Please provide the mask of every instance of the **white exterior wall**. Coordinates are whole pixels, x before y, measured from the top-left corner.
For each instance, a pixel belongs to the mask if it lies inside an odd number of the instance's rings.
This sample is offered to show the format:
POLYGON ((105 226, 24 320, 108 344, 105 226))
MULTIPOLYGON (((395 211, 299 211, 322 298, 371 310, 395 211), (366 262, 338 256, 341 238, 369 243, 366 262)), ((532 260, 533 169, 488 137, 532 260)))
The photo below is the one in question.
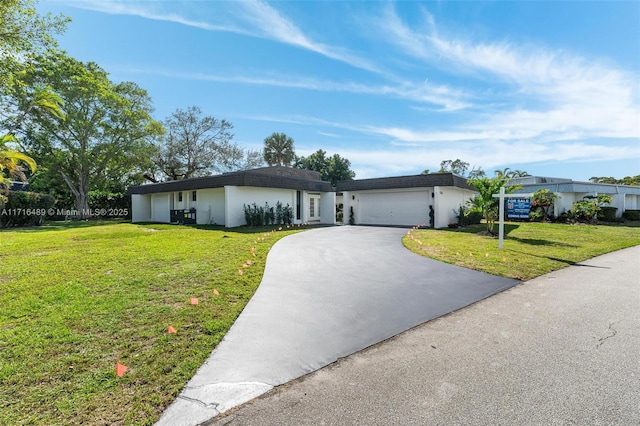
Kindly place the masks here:
POLYGON ((335 218, 336 214, 336 196, 335 192, 329 192, 325 193, 321 193, 320 207, 320 211, 321 223, 326 224, 335 224, 336 222, 335 218))
POLYGON ((625 208, 625 194, 610 194, 612 197, 612 201, 609 205, 609 206, 617 208, 616 215, 616 217, 621 217, 623 212, 625 208))
POLYGON ((159 193, 155 194, 151 194, 151 217, 153 222, 170 223, 171 193, 159 193))
POLYGON ((197 190, 197 205, 196 218, 197 224, 210 224, 225 225, 225 188, 216 188, 214 189, 205 189, 197 190))
POLYGON ((151 194, 132 194, 132 200, 131 204, 132 212, 132 223, 143 222, 152 222, 151 205, 151 194))
POLYGON ((625 205, 624 210, 638 210, 640 205, 640 196, 631 194, 626 194, 625 197, 624 201, 625 205))
POLYGON ((292 207, 295 220, 295 204, 296 190, 268 188, 225 186, 225 193, 226 227, 238 227, 246 224, 245 221, 243 206, 255 203, 259 206, 263 206, 267 202, 270 207, 274 207, 279 200, 285 206, 288 204, 292 207))
POLYGON ((465 205, 469 199, 473 197, 474 191, 464 189, 455 187, 440 187, 436 186, 434 189, 434 211, 435 209, 434 224, 434 228, 443 228, 447 227, 449 223, 457 223, 456 215, 457 215, 460 205, 465 205))

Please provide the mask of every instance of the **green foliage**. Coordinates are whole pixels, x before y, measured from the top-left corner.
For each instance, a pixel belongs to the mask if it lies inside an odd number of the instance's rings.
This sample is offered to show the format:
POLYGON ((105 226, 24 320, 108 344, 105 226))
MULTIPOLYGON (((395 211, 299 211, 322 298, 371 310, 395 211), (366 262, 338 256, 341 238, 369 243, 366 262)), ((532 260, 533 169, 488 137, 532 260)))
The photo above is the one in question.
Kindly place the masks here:
POLYGON ((0 227, 20 227, 27 226, 42 225, 47 215, 47 210, 53 207, 55 203, 54 198, 49 195, 23 191, 5 191, 6 201, 0 216, 0 227))
POLYGON ((277 201, 275 209, 271 207, 266 202, 264 206, 259 206, 255 203, 248 205, 243 205, 244 214, 246 225, 256 227, 270 225, 289 225, 293 223, 293 209, 288 203, 285 207, 280 201, 277 201))
POLYGON ((608 206, 601 206, 600 209, 600 213, 599 218, 604 221, 610 222, 614 222, 617 220, 616 215, 617 209, 616 207, 608 206))
POLYGON ((559 197, 558 195, 547 189, 542 189, 534 192, 531 207, 529 219, 533 221, 546 221, 549 217, 555 202, 559 197))
POLYGON ((290 166, 295 159, 294 140, 283 133, 274 133, 266 138, 265 137, 263 152, 264 161, 270 166, 290 166))
POLYGON ((296 159, 295 167, 320 172, 322 180, 331 182, 334 187, 339 181, 350 180, 355 177, 355 173, 350 169, 351 164, 349 160, 340 156, 338 153, 330 157, 326 158, 326 152, 320 149, 308 157, 300 157, 296 159))
POLYGON ((620 184, 634 186, 640 186, 640 174, 635 176, 627 176, 621 179, 619 179, 612 177, 592 177, 588 180, 595 183, 616 184, 620 184))
POLYGON ((626 210, 622 215, 623 218, 630 221, 640 221, 640 210, 626 210))
POLYGON ((74 196, 77 210, 88 211, 88 193, 92 190, 122 192, 125 186, 141 179, 143 170, 147 169, 150 162, 149 150, 151 139, 162 130, 161 125, 151 118, 152 106, 148 93, 132 82, 112 83, 106 72, 95 63, 84 63, 62 54, 49 54, 37 57, 25 79, 30 85, 47 84, 60 96, 64 103, 65 119, 49 116, 36 117, 30 120, 30 131, 25 141, 33 157, 48 169, 54 171, 56 180, 65 182, 74 196))
POLYGON ((505 193, 513 193, 520 187, 516 186, 506 186, 510 179, 497 175, 492 178, 486 177, 477 178, 468 180, 469 184, 475 187, 479 195, 469 200, 468 207, 475 212, 481 213, 486 222, 487 227, 486 231, 491 234, 494 234, 494 226, 495 222, 498 218, 499 212, 499 199, 492 196, 500 193, 500 188, 505 187, 505 193))
MULTIPOLYGON (((476 224, 480 224, 482 219, 482 214, 466 205, 460 205, 457 211, 454 209, 458 222, 457 222, 460 227, 464 227, 476 224)), ((431 212, 433 208, 431 207, 430 216, 431 218, 431 212)))
POLYGON ((445 160, 440 163, 440 168, 439 173, 452 173, 458 176, 465 176, 467 171, 469 167, 469 163, 463 161, 459 159, 454 160, 445 160))
POLYGON ((569 218, 579 222, 592 223, 597 222, 598 218, 598 214, 601 210, 602 206, 612 202, 612 197, 605 194, 600 194, 597 196, 587 196, 583 197, 583 200, 579 200, 572 203, 572 213, 569 218))
MULTIPOLYGON (((89 206, 92 211, 106 210, 107 212, 127 212, 127 214, 122 216, 118 213, 117 216, 130 218, 131 210, 131 196, 124 193, 113 193, 105 191, 97 191, 89 191, 89 206)), ((114 213, 108 213, 110 217, 114 216, 114 213)))

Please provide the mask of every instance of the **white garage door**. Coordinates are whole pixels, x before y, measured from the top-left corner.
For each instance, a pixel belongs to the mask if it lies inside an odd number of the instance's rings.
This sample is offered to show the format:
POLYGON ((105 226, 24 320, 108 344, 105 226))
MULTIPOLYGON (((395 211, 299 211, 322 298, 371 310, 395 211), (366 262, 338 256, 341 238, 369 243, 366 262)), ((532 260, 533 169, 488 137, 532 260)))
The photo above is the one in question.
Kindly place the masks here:
POLYGON ((429 222, 429 198, 430 194, 428 190, 419 190, 421 191, 361 193, 358 196, 359 201, 356 206, 360 210, 358 216, 360 224, 391 225, 404 225, 411 226, 429 222))

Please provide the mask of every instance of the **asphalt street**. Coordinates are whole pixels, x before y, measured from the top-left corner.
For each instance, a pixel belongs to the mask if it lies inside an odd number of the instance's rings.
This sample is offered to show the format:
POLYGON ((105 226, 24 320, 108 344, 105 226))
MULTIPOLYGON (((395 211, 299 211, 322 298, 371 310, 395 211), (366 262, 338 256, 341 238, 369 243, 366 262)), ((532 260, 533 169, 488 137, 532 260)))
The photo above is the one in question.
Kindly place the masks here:
POLYGON ((273 390, 259 398, 204 423, 211 425, 573 425, 640 425, 640 245, 592 259, 526 282, 458 311, 426 323, 273 390))

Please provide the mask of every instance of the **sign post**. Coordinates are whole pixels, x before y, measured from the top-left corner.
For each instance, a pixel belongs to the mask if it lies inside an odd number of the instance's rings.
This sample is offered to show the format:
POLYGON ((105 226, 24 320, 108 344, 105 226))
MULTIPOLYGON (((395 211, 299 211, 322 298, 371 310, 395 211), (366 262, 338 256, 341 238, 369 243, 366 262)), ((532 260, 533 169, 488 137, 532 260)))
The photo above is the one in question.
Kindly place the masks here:
POLYGON ((499 194, 499 249, 503 249, 504 231, 504 206, 505 190, 504 186, 501 186, 499 194))
POLYGON ((522 194, 524 193, 512 194, 505 194, 505 188, 501 186, 499 194, 493 194, 492 196, 495 198, 499 198, 499 249, 503 249, 504 233, 504 214, 505 198, 528 198, 533 197, 533 193, 522 194))

